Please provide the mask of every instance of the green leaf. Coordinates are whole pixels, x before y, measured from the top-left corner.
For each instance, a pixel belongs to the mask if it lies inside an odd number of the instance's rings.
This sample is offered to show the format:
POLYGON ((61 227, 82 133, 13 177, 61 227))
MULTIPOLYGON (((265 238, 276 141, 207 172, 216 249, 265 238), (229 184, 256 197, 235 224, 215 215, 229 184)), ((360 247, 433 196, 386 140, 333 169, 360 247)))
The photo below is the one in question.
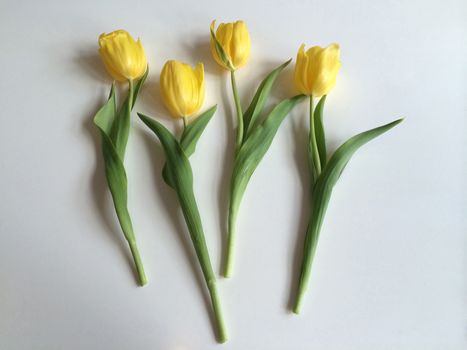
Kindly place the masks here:
POLYGON ((137 98, 139 92, 146 78, 148 73, 148 68, 142 78, 135 82, 129 80, 129 91, 126 98, 123 103, 113 123, 113 126, 111 130, 110 137, 112 141, 115 146, 117 152, 123 161, 124 160, 126 147, 128 140, 130 128, 131 112, 133 108, 137 98))
POLYGON ((109 136, 115 119, 117 107, 116 106, 115 86, 116 85, 112 84, 111 90, 107 101, 96 114, 93 120, 94 124, 105 134, 109 136))
POLYGON ((127 239, 134 241, 133 229, 127 213, 127 178, 123 163, 117 152, 109 134, 112 127, 111 121, 115 119, 116 110, 115 91, 113 84, 111 92, 108 100, 95 116, 94 122, 101 132, 102 140, 102 147, 105 165, 105 172, 110 191, 112 195, 119 220, 121 220, 122 228, 127 239))
POLYGON ((213 307, 219 327, 221 341, 226 341, 226 335, 223 320, 217 295, 216 282, 209 255, 206 243, 200 216, 193 190, 193 175, 191 166, 188 159, 179 143, 171 133, 160 123, 142 114, 138 113, 139 118, 157 135, 165 151, 167 168, 170 175, 172 186, 177 194, 179 201, 202 271, 213 302, 213 307))
MULTIPOLYGON (((187 157, 191 156, 194 152, 198 141, 205 128, 217 109, 217 104, 203 113, 199 116, 186 127, 181 137, 180 144, 184 152, 187 157)), ((169 186, 173 187, 170 173, 165 163, 162 172, 163 179, 169 186)))
POLYGON ((329 161, 319 177, 313 190, 313 202, 309 225, 307 231, 304 246, 304 250, 302 263, 297 297, 294 308, 294 313, 299 313, 310 276, 311 267, 324 217, 333 189, 342 172, 354 153, 362 146, 373 139, 386 132, 404 120, 399 119, 388 124, 367 131, 359 134, 351 138, 338 148, 329 161))
POLYGON ((222 46, 218 40, 215 34, 213 29, 211 27, 210 31, 211 37, 214 42, 216 51, 219 57, 230 70, 233 70, 234 68, 229 58, 225 52, 222 46))
POLYGON ((234 167, 231 180, 229 215, 229 240, 227 258, 224 275, 229 277, 232 265, 235 231, 235 225, 238 209, 245 190, 250 179, 257 166, 268 150, 279 127, 286 116, 293 108, 297 103, 305 98, 302 94, 294 97, 284 100, 277 105, 260 125, 253 130, 251 134, 238 151, 234 163, 234 167))
POLYGON ((182 134, 180 144, 185 153, 187 157, 191 156, 194 152, 198 141, 201 135, 209 122, 216 111, 218 105, 215 105, 203 113, 190 123, 187 126, 182 134))
POLYGON ((243 116, 244 122, 244 133, 247 139, 249 134, 253 129, 257 123, 257 120, 263 110, 264 106, 271 91, 273 85, 275 81, 280 73, 291 61, 290 59, 279 66, 269 73, 266 77, 260 84, 249 106, 245 112, 243 116))
POLYGON ((124 235, 130 246, 141 285, 147 284, 147 282, 140 256, 136 245, 136 241, 130 216, 127 206, 127 178, 123 162, 110 136, 115 121, 117 117, 116 106, 115 88, 112 84, 110 95, 108 100, 95 116, 94 121, 95 125, 99 128, 102 138, 102 147, 105 166, 105 172, 107 181, 112 197, 117 216, 124 235))
POLYGON ((314 116, 315 130, 316 139, 321 166, 321 169, 324 169, 327 160, 327 156, 325 136, 324 128, 323 123, 323 113, 324 105, 326 98, 324 94, 318 103, 314 112, 314 116))
POLYGON ((147 66, 147 68, 145 72, 141 78, 137 81, 134 87, 133 97, 132 102, 132 110, 136 102, 137 98, 144 83, 148 75, 149 70, 149 66, 147 66))

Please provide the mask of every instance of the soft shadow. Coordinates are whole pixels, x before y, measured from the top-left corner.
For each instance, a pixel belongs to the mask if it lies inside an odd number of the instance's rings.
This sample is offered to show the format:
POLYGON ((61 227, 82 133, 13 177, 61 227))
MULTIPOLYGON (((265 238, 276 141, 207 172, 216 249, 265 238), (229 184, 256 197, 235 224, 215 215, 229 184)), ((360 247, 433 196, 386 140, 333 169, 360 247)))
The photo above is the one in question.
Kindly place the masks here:
POLYGON ((291 268, 290 292, 287 304, 287 309, 291 312, 295 300, 298 287, 298 283, 303 255, 303 250, 306 232, 311 211, 310 188, 311 180, 307 157, 307 151, 308 135, 306 131, 309 128, 305 118, 295 118, 292 123, 293 127, 293 134, 292 138, 296 141, 295 146, 294 155, 297 171, 299 175, 302 186, 302 194, 298 224, 294 250, 291 262, 291 268))
POLYGON ((195 280, 198 285, 207 310, 214 330, 216 328, 216 322, 209 294, 204 277, 201 270, 200 264, 198 259, 181 211, 177 196, 175 191, 165 183, 162 177, 162 171, 165 161, 165 155, 160 143, 156 142, 157 137, 147 131, 137 130, 143 140, 147 150, 153 170, 153 174, 155 181, 157 191, 157 195, 163 198, 165 214, 170 218, 179 243, 187 258, 187 261, 191 268, 195 280))
POLYGON ((191 57, 193 65, 199 62, 203 63, 204 67, 206 73, 218 75, 226 72, 213 58, 211 53, 210 42, 204 35, 193 38, 189 38, 191 39, 183 44, 187 52, 191 57))
MULTIPOLYGON (((293 75, 294 67, 293 69, 294 62, 292 61, 279 75, 276 80, 275 85, 272 90, 271 95, 279 100, 286 99, 284 98, 289 98, 300 93, 295 89, 293 75)), ((281 62, 276 64, 274 68, 276 67, 283 62, 281 62)))
POLYGON ((78 51, 74 58, 74 62, 77 66, 83 73, 88 75, 92 80, 108 84, 110 80, 108 73, 107 73, 100 57, 97 51, 93 47, 92 51, 91 49, 78 51))
POLYGON ((101 232, 105 232, 110 241, 117 247, 123 257, 125 256, 126 264, 136 283, 138 283, 137 272, 132 260, 127 244, 120 227, 118 224, 118 220, 113 209, 113 205, 110 193, 106 181, 103 155, 101 145, 101 136, 97 128, 93 122, 94 115, 105 102, 107 93, 103 91, 102 95, 98 98, 90 112, 86 113, 86 117, 83 122, 83 128, 86 132, 94 146, 94 149, 96 162, 93 173, 90 179, 90 190, 92 193, 94 206, 99 217, 105 227, 101 232))
POLYGON ((138 97, 137 108, 138 111, 143 110, 146 115, 153 117, 162 118, 167 120, 171 119, 168 111, 164 106, 161 95, 159 79, 159 76, 149 75, 146 80, 142 89, 138 97))

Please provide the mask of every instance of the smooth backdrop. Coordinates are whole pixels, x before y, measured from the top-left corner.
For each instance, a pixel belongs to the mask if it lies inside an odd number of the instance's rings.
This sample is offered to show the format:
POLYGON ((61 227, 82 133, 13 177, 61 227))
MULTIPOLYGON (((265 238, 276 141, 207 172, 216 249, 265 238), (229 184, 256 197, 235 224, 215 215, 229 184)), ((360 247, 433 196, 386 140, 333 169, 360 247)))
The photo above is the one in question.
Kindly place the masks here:
MULTIPOLYGON (((116 1, 0 0, 0 349, 11 350, 143 350, 276 349, 365 350, 467 349, 467 167, 467 3, 461 0, 365 1, 207 1, 116 1), (214 268, 219 273, 225 228, 228 181, 232 158, 233 132, 233 106, 228 77, 214 62, 209 51, 209 23, 214 19, 221 21, 245 20, 251 33, 252 51, 251 61, 237 73, 242 102, 245 107, 261 77, 281 62, 295 56, 300 43, 324 45, 337 41, 341 46, 342 70, 325 106, 325 123, 330 151, 352 135, 403 116, 406 122, 362 148, 350 162, 332 196, 316 256, 309 290, 301 316, 292 315, 288 308, 309 209, 306 155, 306 102, 288 116, 246 191, 238 222, 238 247, 233 278, 218 280, 231 341, 224 345, 216 345, 204 285, 174 194, 162 181, 160 173, 164 157, 156 137, 134 116, 126 163, 129 181, 129 206, 150 284, 137 288, 128 252, 111 204, 104 177, 99 135, 91 119, 106 98, 111 82, 97 54, 97 35, 121 28, 141 38, 149 59, 150 75, 135 109, 157 118, 173 130, 180 130, 161 104, 158 85, 159 72, 166 60, 175 58, 190 63, 204 62, 206 71, 206 108, 217 102, 219 109, 202 137, 191 160, 195 175, 195 189, 214 268)), ((279 78, 269 105, 293 94, 291 65, 279 78)))

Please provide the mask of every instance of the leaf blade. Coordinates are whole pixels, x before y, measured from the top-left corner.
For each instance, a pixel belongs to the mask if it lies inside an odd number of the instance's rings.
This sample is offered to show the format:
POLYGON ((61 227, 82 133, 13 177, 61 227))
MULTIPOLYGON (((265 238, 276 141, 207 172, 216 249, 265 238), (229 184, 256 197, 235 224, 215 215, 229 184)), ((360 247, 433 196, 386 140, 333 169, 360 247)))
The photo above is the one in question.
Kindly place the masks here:
POLYGON ((269 73, 264 80, 260 83, 254 96, 249 106, 245 112, 243 116, 244 122, 244 133, 246 139, 253 128, 254 128, 258 118, 263 110, 268 97, 271 91, 272 87, 278 76, 282 71, 291 61, 291 58, 269 73))
POLYGON ((403 121, 403 119, 399 119, 392 122, 376 128, 363 132, 352 137, 339 147, 330 159, 324 170, 318 178, 315 186, 313 190, 313 204, 309 223, 305 239, 298 290, 293 311, 299 313, 308 283, 312 264, 324 218, 330 199, 333 189, 345 167, 355 152, 362 146, 377 137, 388 131, 403 121))
POLYGON ((201 135, 205 129, 207 125, 213 116, 217 109, 217 105, 214 106, 205 111, 186 127, 181 137, 180 144, 187 157, 193 154, 196 148, 197 143, 201 135))
POLYGON ((213 271, 205 238, 202 224, 193 189, 193 175, 191 166, 188 159, 179 143, 171 133, 160 123, 142 114, 138 113, 140 118, 158 137, 163 147, 166 157, 166 162, 169 175, 170 174, 173 186, 177 194, 179 201, 198 260, 210 294, 219 331, 220 341, 226 341, 226 332, 219 300, 217 294, 216 279, 213 271))
POLYGON ((278 129, 283 120, 296 104, 305 98, 302 94, 282 101, 273 109, 265 120, 253 131, 248 139, 244 142, 236 155, 230 185, 230 197, 228 227, 229 243, 225 268, 224 275, 229 277, 233 256, 232 251, 234 247, 232 236, 235 235, 235 228, 237 213, 244 193, 251 177, 257 167, 269 148, 278 129))
POLYGON ((319 155, 320 159, 321 169, 324 169, 327 161, 327 154, 325 136, 324 128, 323 123, 323 111, 326 98, 325 94, 318 103, 314 112, 314 117, 315 129, 316 141, 319 155))

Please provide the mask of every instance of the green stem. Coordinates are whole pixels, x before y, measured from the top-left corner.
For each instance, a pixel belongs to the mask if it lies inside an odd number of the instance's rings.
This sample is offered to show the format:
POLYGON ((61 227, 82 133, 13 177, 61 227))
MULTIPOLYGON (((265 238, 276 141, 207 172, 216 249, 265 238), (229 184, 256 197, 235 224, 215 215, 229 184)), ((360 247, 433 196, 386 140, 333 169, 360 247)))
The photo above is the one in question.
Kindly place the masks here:
POLYGON ((133 79, 129 79, 128 81, 129 85, 128 106, 128 110, 130 111, 130 114, 132 109, 133 109, 134 101, 133 103, 134 93, 134 83, 133 79))
POLYGON ((231 198, 231 202, 229 210, 227 247, 226 257, 223 274, 224 277, 227 278, 231 277, 233 268, 233 263, 235 252, 235 248, 236 232, 235 228, 236 224, 237 210, 238 205, 234 202, 236 202, 235 198, 231 198))
POLYGON ((310 121, 309 144, 309 149, 311 161, 313 172, 313 182, 317 182, 316 181, 321 172, 321 165, 318 147, 317 145, 316 136, 314 116, 313 96, 310 95, 310 109, 309 113, 310 113, 309 117, 310 121))
POLYGON ((238 90, 235 77, 235 72, 233 69, 231 72, 231 81, 234 99, 236 108, 237 120, 237 126, 236 147, 236 151, 239 151, 238 150, 242 144, 243 140, 244 123, 243 122, 243 114, 239 96, 238 94, 238 90))
MULTIPOLYGON (((137 272, 140 285, 143 286, 147 283, 147 279, 144 270, 140 254, 138 250, 131 220, 130 215, 127 208, 126 197, 122 201, 120 196, 118 196, 111 190, 117 216, 121 227, 125 237, 129 245, 133 258, 137 272)), ((126 187, 125 189, 125 197, 126 195, 126 187)))
POLYGON ((140 285, 143 286, 147 284, 147 280, 143 266, 139 251, 135 242, 129 242, 130 249, 132 254, 138 275, 140 285))
POLYGON ((185 130, 188 124, 188 119, 185 115, 183 118, 183 122, 184 130, 185 130))
POLYGON ((219 342, 224 342, 228 339, 217 290, 215 275, 213 271, 206 243, 201 220, 191 184, 185 183, 180 183, 181 186, 177 188, 177 192, 182 211, 198 258, 210 295, 218 329, 218 338, 219 342))
POLYGON ((222 312, 221 305, 216 284, 215 279, 208 282, 208 286, 215 316, 218 329, 218 340, 221 344, 228 340, 227 332, 222 312))

